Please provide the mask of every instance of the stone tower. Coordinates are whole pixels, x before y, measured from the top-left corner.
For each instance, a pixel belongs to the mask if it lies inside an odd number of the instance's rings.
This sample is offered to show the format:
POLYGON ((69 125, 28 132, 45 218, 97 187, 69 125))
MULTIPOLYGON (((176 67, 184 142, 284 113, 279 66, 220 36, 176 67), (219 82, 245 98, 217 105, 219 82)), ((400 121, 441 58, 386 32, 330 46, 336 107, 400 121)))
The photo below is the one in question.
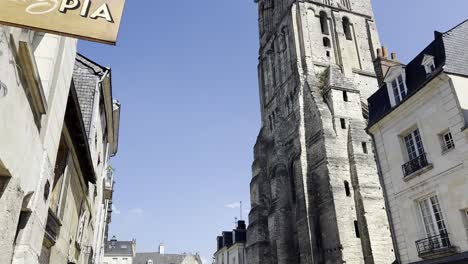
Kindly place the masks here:
POLYGON ((259 64, 258 68, 262 118, 262 126, 254 150, 254 161, 252 167, 250 225, 248 229, 247 258, 249 264, 341 264, 391 264, 395 259, 384 199, 370 137, 365 131, 367 123, 367 98, 379 88, 372 61, 376 58, 375 50, 380 46, 370 0, 258 0, 260 37, 259 64))

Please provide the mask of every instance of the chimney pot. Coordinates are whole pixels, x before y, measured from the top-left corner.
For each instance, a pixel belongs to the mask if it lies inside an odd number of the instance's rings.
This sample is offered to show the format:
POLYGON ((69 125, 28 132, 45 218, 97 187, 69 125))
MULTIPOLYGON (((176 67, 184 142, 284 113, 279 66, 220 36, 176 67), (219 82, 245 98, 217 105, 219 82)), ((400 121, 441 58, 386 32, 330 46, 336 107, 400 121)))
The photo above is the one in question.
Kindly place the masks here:
POLYGON ((159 254, 164 255, 165 253, 165 246, 162 242, 159 246, 159 254))
POLYGON ((388 58, 388 52, 386 48, 384 47, 382 47, 383 56, 384 58, 388 58))
POLYGON ((392 52, 391 55, 391 59, 395 61, 397 61, 397 54, 394 52, 392 52))
POLYGON ((379 48, 377 50, 377 56, 378 58, 382 58, 383 56, 382 50, 383 49, 379 48))

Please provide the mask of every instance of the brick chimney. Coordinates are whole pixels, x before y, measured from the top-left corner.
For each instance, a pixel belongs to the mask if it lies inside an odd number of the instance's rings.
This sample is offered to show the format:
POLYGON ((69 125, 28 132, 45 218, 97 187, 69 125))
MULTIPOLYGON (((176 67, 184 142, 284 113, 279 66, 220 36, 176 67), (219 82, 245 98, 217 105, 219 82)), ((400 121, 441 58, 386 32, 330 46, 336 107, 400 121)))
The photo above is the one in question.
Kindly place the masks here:
POLYGON ((382 48, 378 48, 377 51, 377 57, 374 61, 374 66, 378 81, 379 87, 383 86, 383 81, 389 69, 394 66, 398 65, 402 65, 397 59, 396 53, 392 53, 390 59, 388 56, 388 52, 387 50, 383 45, 382 48))

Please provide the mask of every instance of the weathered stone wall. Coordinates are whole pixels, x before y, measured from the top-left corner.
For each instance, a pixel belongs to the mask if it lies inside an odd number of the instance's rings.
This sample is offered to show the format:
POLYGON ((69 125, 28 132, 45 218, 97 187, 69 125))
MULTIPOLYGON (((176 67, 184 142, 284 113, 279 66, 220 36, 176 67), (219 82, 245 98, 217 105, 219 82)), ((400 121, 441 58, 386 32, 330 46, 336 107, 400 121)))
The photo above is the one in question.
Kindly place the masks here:
POLYGON ((378 37, 373 20, 370 1, 350 1, 352 13, 341 5, 342 1, 306 1, 292 4, 278 5, 272 10, 262 10, 269 1, 259 1, 259 13, 263 18, 271 16, 270 25, 262 25, 269 30, 261 31, 259 71, 263 126, 255 146, 251 195, 252 209, 249 215, 247 254, 248 263, 377 263, 382 264, 391 263, 395 260, 383 195, 372 150, 371 138, 365 132, 366 122, 361 101, 367 98, 377 87, 373 66, 373 48, 379 46, 378 37), (329 34, 322 34, 319 12, 326 12, 329 34), (342 22, 344 16, 350 20, 351 39, 346 38, 342 22), (330 47, 324 45, 325 36, 331 43, 330 47), (364 142, 367 148, 364 153, 364 142))
POLYGON ((8 91, 4 97, 0 99, 0 129, 1 133, 0 142, 0 158, 5 167, 11 172, 11 177, 0 199, 1 216, 0 225, 3 229, 0 233, 0 263, 10 263, 13 256, 13 263, 37 263, 42 249, 42 242, 49 201, 44 198, 46 183, 51 183, 52 169, 55 162, 63 121, 67 96, 72 73, 74 57, 76 53, 76 40, 69 39, 52 35, 39 36, 33 35, 30 31, 7 27, 0 27, 0 81, 4 84, 8 91), (40 83, 45 87, 44 94, 46 105, 46 114, 37 122, 33 114, 27 87, 24 78, 27 69, 22 68, 17 55, 20 40, 26 42, 33 53, 32 60, 38 55, 36 63, 38 69, 49 69, 40 73, 45 80, 40 83), (19 213, 22 207, 31 211, 23 219, 20 232, 14 242, 15 235, 20 217, 19 213), (42 41, 52 45, 46 52, 36 45, 42 41))

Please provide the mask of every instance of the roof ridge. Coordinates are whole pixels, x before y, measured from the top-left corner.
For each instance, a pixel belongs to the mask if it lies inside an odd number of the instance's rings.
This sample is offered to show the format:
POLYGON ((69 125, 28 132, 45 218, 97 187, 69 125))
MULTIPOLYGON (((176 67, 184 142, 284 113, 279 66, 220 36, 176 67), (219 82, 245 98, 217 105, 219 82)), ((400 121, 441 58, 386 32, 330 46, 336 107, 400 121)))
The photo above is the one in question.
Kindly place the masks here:
POLYGON ((444 35, 449 33, 459 27, 463 25, 468 22, 468 19, 465 19, 465 20, 461 22, 455 26, 445 32, 441 33, 443 34, 444 34, 444 35))

